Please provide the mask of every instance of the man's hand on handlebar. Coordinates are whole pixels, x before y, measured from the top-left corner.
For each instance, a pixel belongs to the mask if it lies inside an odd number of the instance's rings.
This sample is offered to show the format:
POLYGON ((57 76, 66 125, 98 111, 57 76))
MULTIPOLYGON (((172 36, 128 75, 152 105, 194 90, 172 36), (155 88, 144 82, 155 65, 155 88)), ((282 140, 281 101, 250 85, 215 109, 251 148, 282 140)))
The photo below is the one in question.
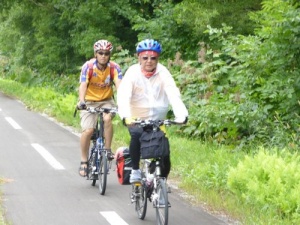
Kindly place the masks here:
POLYGON ((85 102, 79 101, 77 105, 77 109, 79 110, 83 110, 87 108, 87 106, 85 102))
POLYGON ((173 121, 176 122, 178 124, 186 124, 188 121, 188 117, 184 117, 186 118, 177 118, 173 121))

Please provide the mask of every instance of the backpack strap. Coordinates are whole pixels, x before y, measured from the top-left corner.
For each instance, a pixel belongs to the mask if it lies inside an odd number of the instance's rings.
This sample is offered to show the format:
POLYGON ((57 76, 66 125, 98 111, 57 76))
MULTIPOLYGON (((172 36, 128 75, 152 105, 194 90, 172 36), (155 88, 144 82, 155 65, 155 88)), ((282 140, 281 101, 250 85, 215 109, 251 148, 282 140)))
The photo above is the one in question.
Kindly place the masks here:
MULTIPOLYGON (((114 77, 114 69, 118 66, 116 66, 117 64, 111 61, 110 62, 110 78, 113 83, 114 77)), ((95 58, 91 59, 92 60, 88 61, 88 69, 89 67, 88 75, 89 81, 92 77, 93 73, 93 59, 95 58)))
POLYGON ((114 62, 110 61, 110 76, 112 83, 114 80, 114 69, 116 68, 116 64, 114 62))
POLYGON ((88 63, 89 73, 88 71, 88 75, 89 81, 92 77, 93 73, 93 63, 91 59, 88 63))

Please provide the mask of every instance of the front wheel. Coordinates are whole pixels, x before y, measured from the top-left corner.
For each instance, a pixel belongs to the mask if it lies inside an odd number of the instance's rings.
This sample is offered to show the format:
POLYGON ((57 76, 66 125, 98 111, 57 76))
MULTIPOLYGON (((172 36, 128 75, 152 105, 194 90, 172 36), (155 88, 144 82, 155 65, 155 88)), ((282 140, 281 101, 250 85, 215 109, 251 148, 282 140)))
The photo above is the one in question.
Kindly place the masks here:
POLYGON ((99 179, 99 191, 101 195, 104 195, 105 193, 107 181, 108 166, 107 165, 107 158, 105 152, 106 151, 101 151, 101 153, 99 165, 98 177, 99 179))
POLYGON ((166 180, 164 179, 159 179, 158 181, 156 190, 157 198, 154 203, 156 205, 154 205, 156 209, 156 224, 159 225, 167 225, 168 223, 168 218, 169 206, 167 189, 166 184, 166 180))

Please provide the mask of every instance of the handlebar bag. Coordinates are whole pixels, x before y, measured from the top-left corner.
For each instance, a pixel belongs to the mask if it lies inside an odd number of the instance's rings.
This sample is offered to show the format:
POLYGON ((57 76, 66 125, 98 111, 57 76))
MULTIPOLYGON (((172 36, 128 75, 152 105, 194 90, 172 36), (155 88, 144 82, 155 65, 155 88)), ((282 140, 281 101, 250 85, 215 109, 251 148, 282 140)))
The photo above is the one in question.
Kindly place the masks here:
POLYGON ((143 159, 156 158, 168 156, 170 154, 169 141, 164 132, 159 129, 154 131, 155 130, 148 131, 144 130, 140 138, 141 148, 140 147, 141 153, 141 158, 143 159))

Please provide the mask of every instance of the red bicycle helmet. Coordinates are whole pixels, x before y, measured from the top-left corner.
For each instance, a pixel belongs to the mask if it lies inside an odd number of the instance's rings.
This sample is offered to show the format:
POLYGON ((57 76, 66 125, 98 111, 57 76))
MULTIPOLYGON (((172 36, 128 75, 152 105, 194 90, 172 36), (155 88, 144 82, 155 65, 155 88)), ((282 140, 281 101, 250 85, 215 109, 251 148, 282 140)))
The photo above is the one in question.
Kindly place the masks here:
POLYGON ((94 47, 94 52, 96 52, 100 50, 106 50, 111 52, 113 50, 113 46, 112 43, 106 40, 97 40, 99 41, 95 42, 94 47))

